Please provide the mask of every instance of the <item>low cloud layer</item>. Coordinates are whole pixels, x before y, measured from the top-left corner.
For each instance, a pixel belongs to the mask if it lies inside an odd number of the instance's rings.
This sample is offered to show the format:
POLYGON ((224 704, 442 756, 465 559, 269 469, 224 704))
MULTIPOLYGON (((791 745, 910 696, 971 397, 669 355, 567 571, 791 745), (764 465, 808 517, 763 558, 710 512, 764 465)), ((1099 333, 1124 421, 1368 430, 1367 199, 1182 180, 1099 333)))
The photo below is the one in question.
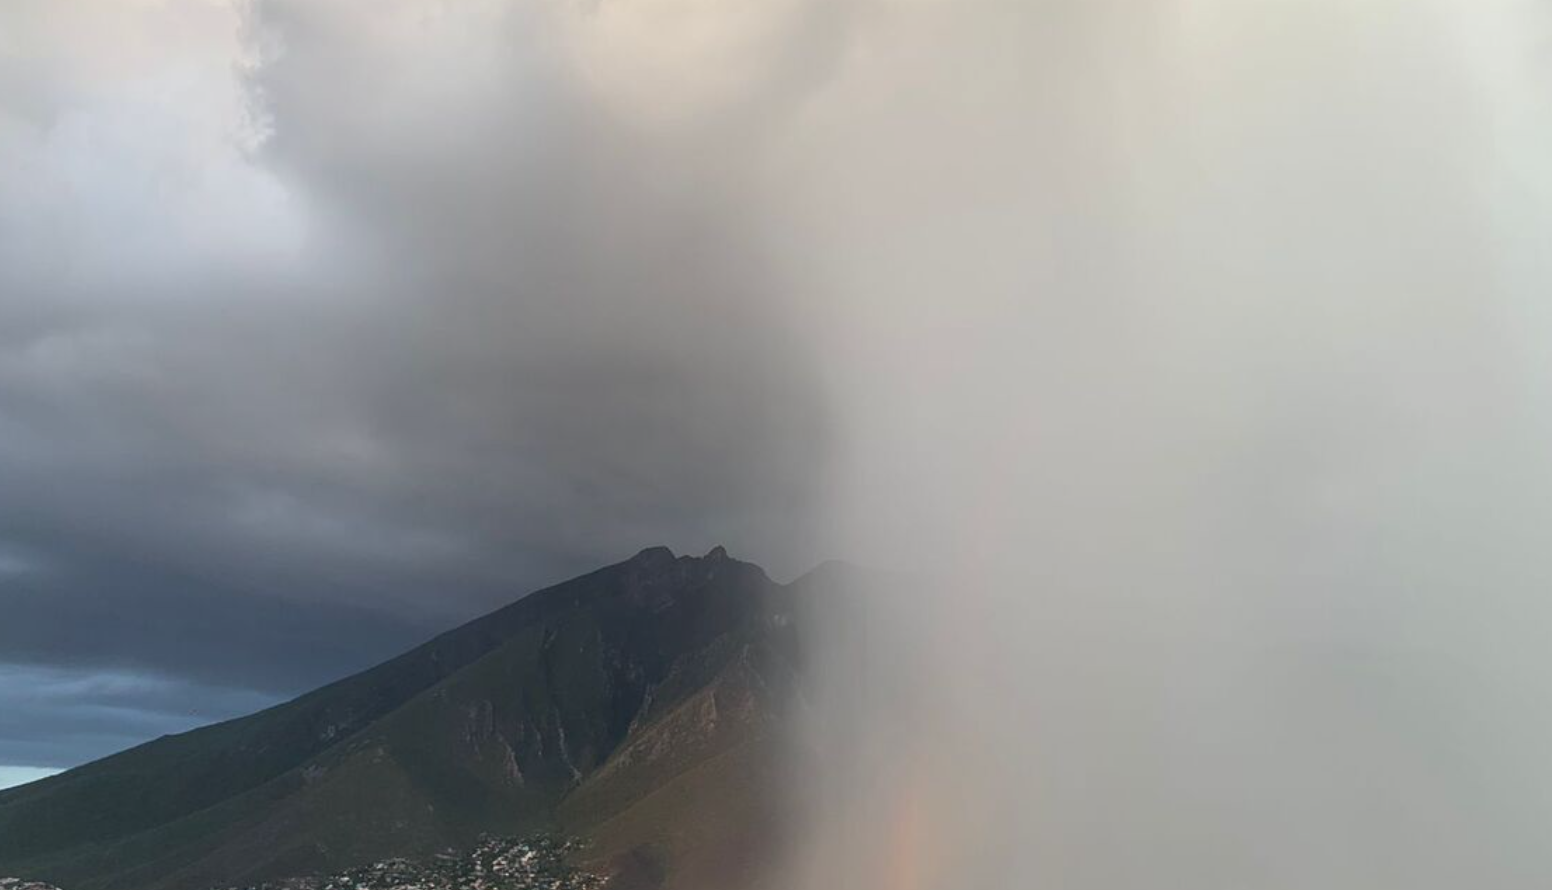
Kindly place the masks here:
POLYGON ((234 711, 253 711, 277 703, 272 695, 160 675, 109 670, 0 666, 0 736, 5 737, 8 756, 19 763, 48 768, 71 767, 84 753, 123 750, 149 738, 182 731, 229 716, 234 711))

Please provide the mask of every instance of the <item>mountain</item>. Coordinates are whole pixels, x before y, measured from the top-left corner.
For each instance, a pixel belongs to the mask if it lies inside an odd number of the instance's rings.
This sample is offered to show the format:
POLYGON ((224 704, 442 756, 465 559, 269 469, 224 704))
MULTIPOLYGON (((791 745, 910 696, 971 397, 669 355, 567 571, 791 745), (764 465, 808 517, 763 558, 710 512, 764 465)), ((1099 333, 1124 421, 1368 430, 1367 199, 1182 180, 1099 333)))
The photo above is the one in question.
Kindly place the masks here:
POLYGON ((770 853, 780 769, 777 735, 804 657, 800 632, 815 584, 777 585, 756 565, 732 559, 720 548, 696 559, 653 547, 626 561, 534 593, 374 668, 261 713, 156 741, 0 795, 0 871, 79 890, 173 890, 240 885, 471 846, 483 835, 555 832, 585 839, 589 865, 612 875, 618 888, 737 885, 770 853))

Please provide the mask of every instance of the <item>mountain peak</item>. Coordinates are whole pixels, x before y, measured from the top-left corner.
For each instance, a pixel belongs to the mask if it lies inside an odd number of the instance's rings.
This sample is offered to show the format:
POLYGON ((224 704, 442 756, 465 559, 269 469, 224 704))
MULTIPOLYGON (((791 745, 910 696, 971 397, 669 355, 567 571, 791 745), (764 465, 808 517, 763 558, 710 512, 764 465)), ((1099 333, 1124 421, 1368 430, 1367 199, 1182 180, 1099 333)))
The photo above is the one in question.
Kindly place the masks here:
POLYGON ((665 566, 673 563, 677 558, 671 549, 665 546, 654 546, 643 549, 629 560, 630 564, 646 567, 665 566))
POLYGON ((734 562, 723 545, 716 545, 703 556, 699 557, 688 555, 678 556, 668 547, 659 545, 645 548, 629 559, 626 564, 638 570, 643 569, 652 571, 668 569, 678 564, 714 563, 734 562))

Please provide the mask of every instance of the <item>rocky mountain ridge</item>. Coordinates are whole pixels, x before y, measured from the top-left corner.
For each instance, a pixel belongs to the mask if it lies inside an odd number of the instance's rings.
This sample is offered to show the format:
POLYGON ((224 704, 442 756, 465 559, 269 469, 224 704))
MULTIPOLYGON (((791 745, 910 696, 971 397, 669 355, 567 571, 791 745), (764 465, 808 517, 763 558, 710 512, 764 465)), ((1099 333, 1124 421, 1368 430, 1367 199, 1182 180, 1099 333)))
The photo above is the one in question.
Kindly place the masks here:
POLYGON ((589 842, 565 853, 573 864, 637 887, 734 886, 759 863, 774 817, 783 710, 802 670, 805 585, 777 585, 757 566, 730 558, 720 547, 698 558, 650 547, 629 560, 529 595, 379 666, 259 714, 156 741, 28 786, 0 792, 0 871, 80 890, 194 890, 222 886, 261 886, 300 875, 336 873, 390 859, 424 860, 450 849, 472 849, 483 836, 523 837, 549 832, 589 842))

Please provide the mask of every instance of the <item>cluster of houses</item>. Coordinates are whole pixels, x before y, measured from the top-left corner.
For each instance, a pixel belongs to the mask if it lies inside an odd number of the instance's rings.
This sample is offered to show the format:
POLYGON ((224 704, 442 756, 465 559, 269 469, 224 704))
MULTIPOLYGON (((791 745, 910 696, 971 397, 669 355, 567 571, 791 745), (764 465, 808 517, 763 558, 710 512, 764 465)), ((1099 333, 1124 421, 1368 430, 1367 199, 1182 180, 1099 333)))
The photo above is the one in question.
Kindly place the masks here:
MULTIPOLYGON (((569 865, 566 858, 579 847, 577 842, 541 836, 524 838, 484 838, 472 851, 443 853, 426 860, 391 859, 328 876, 305 877, 251 887, 243 890, 601 890, 603 879, 569 865)), ((53 890, 37 884, 17 887, 0 886, 0 890, 53 890)))
POLYGON ((0 879, 0 890, 56 890, 58 889, 44 883, 28 881, 12 877, 4 877, 0 879))

